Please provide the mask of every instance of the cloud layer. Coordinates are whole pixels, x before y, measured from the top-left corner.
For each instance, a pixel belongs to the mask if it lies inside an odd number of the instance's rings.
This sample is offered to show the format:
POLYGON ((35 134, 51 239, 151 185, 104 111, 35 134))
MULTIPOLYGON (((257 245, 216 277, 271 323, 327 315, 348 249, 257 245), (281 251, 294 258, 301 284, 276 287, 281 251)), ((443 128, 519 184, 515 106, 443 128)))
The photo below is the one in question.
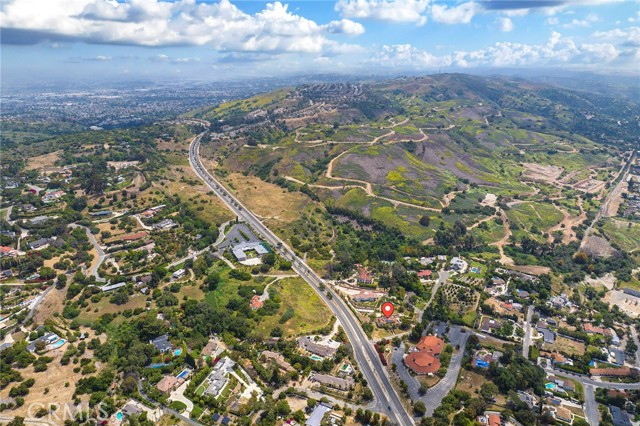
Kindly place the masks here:
POLYGON ((323 25, 290 12, 287 6, 279 2, 269 4, 262 10, 252 15, 245 13, 227 0, 206 4, 188 0, 172 2, 160 0, 130 0, 124 4, 112 0, 14 0, 4 4, 0 15, 3 43, 34 43, 44 40, 75 40, 95 43, 152 46, 209 45, 218 51, 254 51, 319 52, 334 47, 336 43, 327 38, 328 34, 360 35, 365 31, 361 24, 345 19, 330 22, 323 25))

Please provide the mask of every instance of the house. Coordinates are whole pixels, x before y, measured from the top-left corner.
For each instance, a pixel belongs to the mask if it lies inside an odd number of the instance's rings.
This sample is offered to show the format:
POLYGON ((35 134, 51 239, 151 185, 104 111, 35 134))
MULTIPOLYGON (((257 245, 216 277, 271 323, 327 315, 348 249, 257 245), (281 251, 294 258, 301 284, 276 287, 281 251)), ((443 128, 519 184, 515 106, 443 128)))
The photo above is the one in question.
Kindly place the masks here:
POLYGON ((539 326, 535 329, 543 336, 543 340, 545 343, 552 344, 555 342, 556 338, 556 333, 551 330, 550 330, 545 327, 539 326))
POLYGON ((556 408, 554 413, 554 417, 559 420, 569 424, 572 424, 573 418, 572 414, 570 410, 564 407, 561 406, 556 408))
POLYGON ((488 317, 484 317, 482 322, 481 325, 481 331, 486 333, 490 333, 494 330, 496 330, 502 328, 502 324, 496 320, 493 319, 488 317))
POLYGON ((268 350, 262 351, 261 358, 266 362, 275 362, 278 367, 287 372, 294 372, 295 370, 284 358, 282 354, 274 352, 268 350))
POLYGON ((585 333, 590 334, 597 334, 605 336, 610 336, 611 334, 611 330, 600 327, 595 326, 590 323, 585 323, 583 326, 585 333))
POLYGON ((359 264, 356 265, 357 273, 357 282, 361 284, 369 284, 369 285, 373 283, 373 277, 367 269, 363 266, 359 264))
POLYGON ((344 378, 323 374, 314 373, 310 376, 310 380, 318 383, 321 385, 330 387, 341 390, 348 390, 352 388, 355 383, 354 379, 350 377, 344 378))
POLYGON ((416 347, 416 351, 410 353, 404 358, 405 365, 417 374, 422 375, 432 375, 440 369, 441 363, 438 357, 444 347, 444 342, 436 336, 429 335, 421 338, 416 347))
POLYGON ((144 231, 139 232, 125 235, 119 238, 123 241, 135 241, 145 237, 149 234, 148 233, 144 231))
POLYGON ((538 402, 537 398, 532 394, 527 392, 519 391, 517 391, 518 398, 529 406, 530 409, 532 409, 536 406, 537 406, 538 402))
POLYGON ((95 217, 105 217, 110 215, 113 213, 109 210, 102 210, 104 211, 93 212, 89 212, 89 215, 95 217))
POLYGON ((111 285, 107 285, 99 287, 100 290, 104 292, 116 290, 118 289, 126 286, 126 284, 125 282, 122 282, 111 285))
POLYGON ((609 405, 609 409, 613 422, 613 426, 631 426, 632 424, 630 420, 628 415, 617 406, 609 405))
POLYGON ((172 277, 173 279, 177 279, 181 278, 186 274, 186 270, 182 268, 180 269, 179 269, 174 272, 173 271, 172 277))
POLYGON ((622 367, 620 368, 591 368, 589 373, 593 376, 616 377, 638 376, 639 371, 635 369, 631 369, 627 367, 622 367))
POLYGON ((450 263, 450 269, 454 271, 456 271, 460 273, 464 273, 467 270, 468 264, 466 261, 458 257, 453 257, 450 263))
POLYGON ((356 294, 352 296, 354 302, 360 303, 373 302, 377 301, 381 296, 382 298, 382 293, 379 293, 366 290, 361 290, 356 294))
POLYGON ((306 421, 305 426, 321 426, 323 420, 326 414, 331 412, 331 407, 324 404, 325 403, 316 404, 312 413, 308 420, 306 421))
POLYGON ((42 199, 44 203, 48 203, 53 202, 57 200, 61 197, 65 195, 65 192, 60 190, 56 190, 58 191, 50 191, 46 192, 42 199))
POLYGON ((525 299, 527 299, 530 297, 530 293, 528 291, 524 290, 522 290, 518 289, 517 291, 516 289, 517 297, 525 299))
POLYGON ((168 338, 168 334, 167 334, 160 336, 148 342, 151 344, 153 344, 156 349, 161 352, 168 352, 174 349, 173 348, 172 344, 169 342, 168 338))
POLYGON ((430 279, 432 276, 433 272, 431 270, 425 269, 427 270, 422 270, 417 273, 418 278, 423 279, 430 279))
POLYGON ((249 305, 251 309, 255 311, 256 310, 260 309, 264 304, 264 303, 260 298, 260 296, 256 295, 254 295, 250 301, 249 305))
POLYGON ((170 229, 178 225, 171 219, 165 219, 153 225, 153 228, 157 230, 161 230, 170 229))
POLYGON ((141 414, 143 410, 132 404, 128 403, 123 407, 122 411, 126 416, 139 415, 141 414))
POLYGON ((215 339, 210 339, 204 348, 203 347, 202 354, 204 356, 212 356, 217 353, 219 348, 218 341, 215 339))
POLYGON ((335 353, 337 349, 333 347, 326 345, 319 344, 312 340, 311 336, 302 336, 297 339, 298 346, 313 354, 323 357, 332 357, 335 353))
POLYGON ((210 373, 207 378, 209 384, 203 393, 206 395, 211 395, 217 398, 225 388, 228 382, 228 376, 230 372, 232 372, 236 363, 228 357, 225 357, 218 362, 217 362, 210 373))
POLYGON ((396 316, 392 316, 388 318, 386 317, 380 317, 376 318, 376 323, 379 328, 382 328, 388 326, 394 327, 400 324, 400 319, 396 316))
POLYGON ((161 380, 156 386, 159 391, 165 394, 169 394, 175 387, 177 384, 179 380, 177 377, 169 375, 165 376, 161 380))
POLYGON ((482 426, 500 426, 501 424, 501 418, 499 414, 497 413, 486 413, 482 415, 477 417, 477 422, 482 426))
POLYGON ((35 241, 29 243, 28 246, 31 250, 40 250, 45 249, 50 246, 51 240, 46 238, 42 238, 35 241))
POLYGON ((18 256, 19 252, 15 249, 11 247, 5 246, 0 246, 0 257, 14 257, 18 256))

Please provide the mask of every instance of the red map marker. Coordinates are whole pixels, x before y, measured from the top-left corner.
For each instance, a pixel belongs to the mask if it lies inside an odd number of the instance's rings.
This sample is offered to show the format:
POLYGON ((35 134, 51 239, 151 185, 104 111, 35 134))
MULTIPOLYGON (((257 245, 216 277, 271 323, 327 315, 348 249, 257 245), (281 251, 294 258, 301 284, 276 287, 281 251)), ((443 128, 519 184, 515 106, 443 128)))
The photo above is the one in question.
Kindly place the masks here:
POLYGON ((393 314, 394 310, 394 305, 390 302, 384 302, 381 307, 382 313, 384 316, 388 318, 393 314))

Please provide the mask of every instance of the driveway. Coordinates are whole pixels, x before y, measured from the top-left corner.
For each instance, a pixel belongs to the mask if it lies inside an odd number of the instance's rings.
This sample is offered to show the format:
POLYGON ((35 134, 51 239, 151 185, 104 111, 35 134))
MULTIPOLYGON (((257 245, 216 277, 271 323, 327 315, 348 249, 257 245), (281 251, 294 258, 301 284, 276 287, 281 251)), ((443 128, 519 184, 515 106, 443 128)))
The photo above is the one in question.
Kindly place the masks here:
POLYGON ((170 394, 170 401, 179 401, 185 404, 187 408, 185 409, 184 414, 189 417, 194 407, 194 403, 184 396, 184 393, 190 381, 186 381, 170 394))

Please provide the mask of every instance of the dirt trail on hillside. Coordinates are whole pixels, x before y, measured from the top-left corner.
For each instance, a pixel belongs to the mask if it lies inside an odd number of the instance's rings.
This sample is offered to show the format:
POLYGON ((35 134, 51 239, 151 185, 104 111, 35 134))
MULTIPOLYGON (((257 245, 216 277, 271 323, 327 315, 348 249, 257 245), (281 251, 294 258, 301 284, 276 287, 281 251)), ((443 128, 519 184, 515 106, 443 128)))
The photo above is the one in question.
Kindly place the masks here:
POLYGON ((494 245, 499 248, 500 257, 499 262, 505 265, 514 265, 515 263, 513 259, 505 255, 504 250, 504 245, 508 242, 509 238, 512 234, 506 214, 502 209, 498 209, 502 220, 505 234, 502 239, 489 245, 494 245))

